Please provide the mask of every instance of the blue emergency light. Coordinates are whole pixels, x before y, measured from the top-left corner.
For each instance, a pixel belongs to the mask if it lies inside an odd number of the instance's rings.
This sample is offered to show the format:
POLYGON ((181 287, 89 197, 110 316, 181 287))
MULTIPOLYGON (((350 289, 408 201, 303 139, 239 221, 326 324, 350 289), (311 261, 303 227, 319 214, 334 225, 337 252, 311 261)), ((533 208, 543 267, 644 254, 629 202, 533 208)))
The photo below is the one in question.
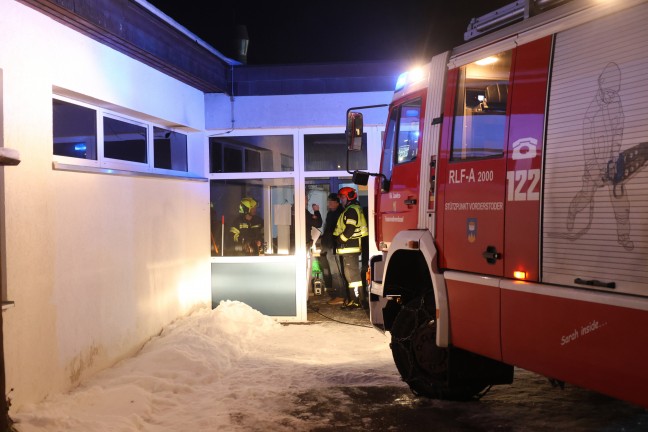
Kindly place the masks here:
POLYGON ((422 67, 418 67, 411 70, 405 72, 401 74, 398 78, 396 83, 395 90, 396 91, 402 90, 406 86, 415 83, 424 79, 426 75, 422 67))

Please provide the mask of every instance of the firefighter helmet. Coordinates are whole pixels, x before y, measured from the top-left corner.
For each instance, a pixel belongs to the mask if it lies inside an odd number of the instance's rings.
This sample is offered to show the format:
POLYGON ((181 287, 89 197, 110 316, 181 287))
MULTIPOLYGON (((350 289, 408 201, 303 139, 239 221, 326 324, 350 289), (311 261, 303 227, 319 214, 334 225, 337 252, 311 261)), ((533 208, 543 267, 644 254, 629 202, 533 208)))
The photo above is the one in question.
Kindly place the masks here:
POLYGON ((241 200, 239 208, 239 213, 244 214, 249 214, 251 210, 257 206, 257 202, 252 198, 250 197, 246 197, 241 200))
POLYGON ((340 198, 345 197, 348 201, 352 201, 356 199, 357 197, 357 193, 355 189, 350 187, 344 187, 339 190, 338 195, 340 198))

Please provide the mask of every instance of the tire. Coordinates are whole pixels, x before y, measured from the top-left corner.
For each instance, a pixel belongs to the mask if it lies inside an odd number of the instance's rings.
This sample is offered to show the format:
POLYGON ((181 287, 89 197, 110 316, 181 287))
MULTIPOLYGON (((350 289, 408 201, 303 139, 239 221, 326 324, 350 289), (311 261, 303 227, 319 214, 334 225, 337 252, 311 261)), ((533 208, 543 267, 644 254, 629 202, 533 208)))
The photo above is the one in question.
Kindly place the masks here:
POLYGON ((391 341, 390 346, 396 366, 402 378, 409 386, 415 395, 436 399, 453 400, 463 401, 472 399, 488 386, 477 382, 473 384, 449 385, 450 348, 441 348, 436 345, 436 314, 433 293, 429 292, 415 298, 402 307, 395 319, 391 329, 391 341))

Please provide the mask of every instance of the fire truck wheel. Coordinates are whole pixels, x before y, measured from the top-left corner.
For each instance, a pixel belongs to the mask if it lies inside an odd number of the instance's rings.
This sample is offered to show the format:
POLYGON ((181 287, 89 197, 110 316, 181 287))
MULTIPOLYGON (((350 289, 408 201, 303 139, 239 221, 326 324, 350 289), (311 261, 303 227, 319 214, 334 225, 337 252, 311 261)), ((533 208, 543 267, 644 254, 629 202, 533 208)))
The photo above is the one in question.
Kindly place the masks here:
POLYGON ((435 309, 433 293, 429 292, 410 301, 403 307, 397 316, 391 329, 391 341, 390 345, 395 363, 402 378, 409 386, 414 394, 436 399, 453 400, 468 400, 479 394, 486 386, 482 384, 451 386, 447 384, 449 348, 441 348, 436 345, 436 330, 435 309))

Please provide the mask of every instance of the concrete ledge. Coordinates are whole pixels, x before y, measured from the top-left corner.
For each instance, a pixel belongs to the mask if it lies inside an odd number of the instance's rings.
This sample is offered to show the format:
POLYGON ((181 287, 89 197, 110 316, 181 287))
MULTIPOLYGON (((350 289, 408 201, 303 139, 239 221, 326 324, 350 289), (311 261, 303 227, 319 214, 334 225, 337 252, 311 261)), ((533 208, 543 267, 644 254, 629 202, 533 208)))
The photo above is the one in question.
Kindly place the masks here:
POLYGON ((0 166, 13 166, 17 165, 21 162, 19 152, 14 149, 4 147, 0 147, 0 166))

